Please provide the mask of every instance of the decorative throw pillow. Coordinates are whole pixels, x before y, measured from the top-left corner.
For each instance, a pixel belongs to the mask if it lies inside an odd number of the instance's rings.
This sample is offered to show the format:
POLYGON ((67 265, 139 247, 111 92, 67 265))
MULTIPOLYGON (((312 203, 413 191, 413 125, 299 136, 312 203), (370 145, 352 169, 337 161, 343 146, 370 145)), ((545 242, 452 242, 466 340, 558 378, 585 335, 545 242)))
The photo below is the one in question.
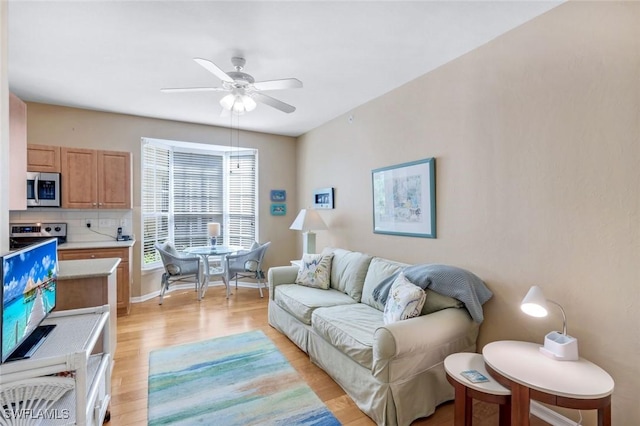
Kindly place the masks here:
POLYGON ((426 294, 424 290, 407 280, 403 273, 399 273, 392 285, 385 305, 383 318, 385 324, 387 324, 414 317, 419 316, 426 299, 426 294))
POLYGON ((301 260, 301 266, 298 272, 296 280, 296 284, 323 289, 329 289, 330 285, 330 277, 331 265, 333 254, 304 254, 301 260))

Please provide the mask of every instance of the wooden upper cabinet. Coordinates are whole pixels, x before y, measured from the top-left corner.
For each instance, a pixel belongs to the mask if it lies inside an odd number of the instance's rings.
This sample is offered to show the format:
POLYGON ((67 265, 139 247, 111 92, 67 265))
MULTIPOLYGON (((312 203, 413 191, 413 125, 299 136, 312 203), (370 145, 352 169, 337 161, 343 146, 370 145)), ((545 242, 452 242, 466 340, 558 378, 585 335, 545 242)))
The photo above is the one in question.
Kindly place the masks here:
POLYGON ((96 176, 97 170, 97 151, 88 149, 61 147, 61 163, 62 175, 61 179, 62 193, 62 208, 90 209, 98 207, 97 180, 96 176))
POLYGON ((7 185, 9 196, 9 210, 26 210, 26 174, 27 170, 26 166, 27 146, 27 108, 25 103, 11 92, 9 102, 9 160, 8 164, 9 170, 9 184, 7 185))
POLYGON ((27 147, 27 171, 32 172, 42 172, 61 173, 61 148, 57 146, 41 145, 33 144, 29 144, 27 147))
POLYGON ((61 147, 62 186, 62 208, 87 209, 99 208, 112 209, 130 209, 132 205, 131 196, 131 156, 130 152, 98 151, 89 149, 61 147))
POLYGON ((120 209, 128 209, 132 207, 131 192, 131 154, 128 152, 98 151, 98 172, 97 177, 99 208, 120 209))

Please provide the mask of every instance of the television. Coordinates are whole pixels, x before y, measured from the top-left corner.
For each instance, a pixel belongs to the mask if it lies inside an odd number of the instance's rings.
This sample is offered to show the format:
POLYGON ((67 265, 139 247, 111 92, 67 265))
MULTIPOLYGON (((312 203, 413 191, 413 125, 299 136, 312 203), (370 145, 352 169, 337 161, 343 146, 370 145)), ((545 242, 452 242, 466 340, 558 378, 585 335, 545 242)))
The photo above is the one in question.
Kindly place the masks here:
POLYGON ((1 257, 0 268, 2 279, 1 293, 3 302, 0 314, 0 339, 2 347, 0 363, 30 357, 43 342, 54 326, 42 326, 41 323, 56 306, 56 291, 58 270, 57 247, 57 239, 53 238, 11 252, 1 257))

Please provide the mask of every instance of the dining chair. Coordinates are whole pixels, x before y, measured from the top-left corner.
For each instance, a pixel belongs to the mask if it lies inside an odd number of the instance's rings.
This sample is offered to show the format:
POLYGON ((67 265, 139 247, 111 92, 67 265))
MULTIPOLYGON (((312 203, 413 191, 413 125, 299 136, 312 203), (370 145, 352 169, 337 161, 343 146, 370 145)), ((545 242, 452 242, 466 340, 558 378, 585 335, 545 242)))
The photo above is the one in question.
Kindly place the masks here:
POLYGON ((260 293, 260 297, 264 297, 262 287, 266 288, 265 279, 265 274, 263 270, 263 261, 265 254, 271 243, 267 242, 248 251, 242 251, 236 254, 228 255, 224 258, 225 265, 224 270, 225 284, 230 285, 230 280, 234 279, 237 291, 238 279, 249 278, 257 280, 260 293))
POLYGON ((159 297, 159 304, 161 305, 163 301, 163 297, 165 293, 169 288, 170 284, 179 281, 183 282, 195 281, 195 290, 199 293, 201 280, 200 269, 200 257, 186 254, 178 252, 170 242, 155 243, 155 248, 160 254, 165 271, 162 275, 161 284, 161 289, 159 297))

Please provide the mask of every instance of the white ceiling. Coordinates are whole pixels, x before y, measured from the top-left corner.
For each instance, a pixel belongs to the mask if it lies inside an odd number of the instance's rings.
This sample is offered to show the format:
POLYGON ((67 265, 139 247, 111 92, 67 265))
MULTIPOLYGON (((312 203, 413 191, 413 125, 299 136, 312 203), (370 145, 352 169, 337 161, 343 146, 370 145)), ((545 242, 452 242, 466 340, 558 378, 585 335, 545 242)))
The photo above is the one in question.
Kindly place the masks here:
POLYGON ((304 82, 304 88, 267 92, 272 96, 298 107, 294 113, 286 114, 264 105, 240 118, 240 128, 282 135, 298 136, 447 62, 466 53, 558 5, 562 1, 276 1, 43 1, 9 0, 8 70, 10 91, 27 101, 229 127, 231 118, 220 116, 219 100, 224 93, 160 93, 159 88, 170 87, 220 86, 220 81, 192 60, 195 56, 209 59, 226 71, 232 71, 231 56, 244 56, 247 61, 244 71, 254 76, 257 81, 294 77, 304 82))

